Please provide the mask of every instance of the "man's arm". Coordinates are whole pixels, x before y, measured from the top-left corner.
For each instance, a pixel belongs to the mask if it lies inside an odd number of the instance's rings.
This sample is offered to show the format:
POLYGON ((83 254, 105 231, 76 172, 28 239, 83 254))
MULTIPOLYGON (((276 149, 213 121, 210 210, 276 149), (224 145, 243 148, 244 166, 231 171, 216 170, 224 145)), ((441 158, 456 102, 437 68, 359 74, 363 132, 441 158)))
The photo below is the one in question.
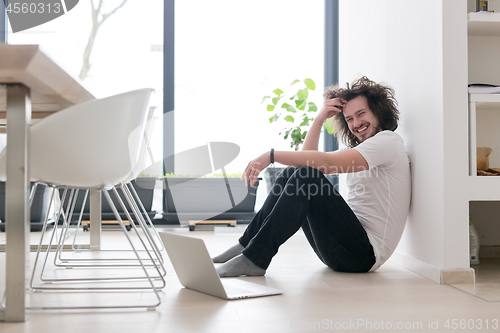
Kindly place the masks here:
POLYGON ((341 112, 342 108, 345 103, 343 103, 337 98, 325 100, 323 107, 314 120, 312 125, 307 134, 302 147, 302 151, 308 150, 312 150, 317 151, 318 149, 319 138, 322 131, 322 126, 324 122, 327 118, 333 117, 337 113, 341 112))
POLYGON ((309 150, 318 151, 318 146, 320 134, 322 130, 322 125, 324 121, 325 120, 319 119, 317 116, 314 120, 312 125, 307 134, 301 149, 303 151, 309 150))
POLYGON ((305 151, 294 152, 292 151, 275 151, 274 153, 275 161, 282 164, 296 167, 305 166, 309 166, 317 169, 326 174, 334 174, 358 172, 368 169, 368 164, 362 155, 355 149, 344 150, 331 152, 305 151))
MULTIPOLYGON (((368 169, 368 164, 362 155, 354 149, 331 152, 318 152, 318 144, 323 122, 328 118, 332 117, 340 112, 345 104, 338 98, 325 100, 323 107, 315 119, 307 135, 303 145, 302 151, 274 151, 274 158, 275 162, 294 167, 309 166, 317 169, 326 174, 331 174, 348 173, 362 171, 368 169)), ((266 152, 249 163, 246 168, 241 178, 245 179, 247 186, 249 183, 253 186, 256 182, 261 171, 271 163, 270 158, 270 152, 266 152)))
MULTIPOLYGON (((274 151, 274 157, 275 161, 282 164, 295 167, 308 166, 315 168, 326 174, 333 174, 359 172, 359 171, 368 170, 368 164, 362 155, 356 149, 348 149, 334 152, 302 151, 274 151)), ((250 162, 243 173, 242 179, 245 179, 247 186, 250 182, 252 186, 256 183, 259 173, 270 164, 270 152, 266 152, 250 162)))

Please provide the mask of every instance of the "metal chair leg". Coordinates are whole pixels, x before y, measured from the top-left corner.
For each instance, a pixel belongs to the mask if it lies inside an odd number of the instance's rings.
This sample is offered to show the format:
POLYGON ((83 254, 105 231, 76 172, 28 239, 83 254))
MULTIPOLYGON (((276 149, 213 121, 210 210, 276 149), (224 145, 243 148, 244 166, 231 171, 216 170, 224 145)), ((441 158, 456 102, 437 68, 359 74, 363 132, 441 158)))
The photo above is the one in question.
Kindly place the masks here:
MULTIPOLYGON (((64 258, 59 254, 59 258, 63 263, 86 262, 118 262, 135 261, 135 258, 96 258, 92 259, 78 258, 79 259, 71 258, 64 258)), ((162 249, 158 249, 158 245, 153 239, 149 232, 147 224, 141 223, 142 228, 146 235, 148 241, 151 245, 157 254, 158 260, 163 261, 161 254, 162 249)), ((134 215, 138 221, 142 221, 142 215, 137 213, 138 209, 136 204, 133 199, 130 199, 130 195, 127 188, 120 186, 120 188, 126 197, 128 204, 132 207, 136 207, 133 209, 134 215)), ((71 264, 70 267, 90 267, 95 265, 71 264)), ((99 250, 102 251, 108 251, 112 252, 123 251, 131 251, 129 250, 99 250)), ((129 214, 127 217, 133 225, 133 218, 132 220, 129 214)), ((137 202, 142 205, 139 198, 136 193, 137 202)), ((124 267, 130 267, 135 265, 123 264, 124 267)), ((117 267, 119 264, 109 264, 109 266, 117 267)), ((63 267, 66 264, 57 264, 57 266, 63 267)), ((149 223, 152 228, 154 227, 150 219, 149 223)), ((88 250, 78 250, 78 252, 84 252, 88 250)), ((155 228, 154 230, 157 236, 158 234, 155 228)), ((159 244, 163 245, 160 239, 159 244)), ((103 263, 98 266, 102 267, 103 263)), ((146 213, 146 215, 149 220, 149 217, 146 213)), ((125 208, 123 211, 126 212, 125 208)), ((74 239, 73 243, 76 241, 74 239)))
MULTIPOLYGON (((126 185, 121 184, 120 187, 122 191, 125 195, 125 199, 126 199, 134 214, 139 225, 142 229, 151 249, 154 253, 156 257, 155 261, 158 262, 164 274, 166 274, 163 264, 163 259, 161 254, 161 250, 158 247, 151 234, 147 224, 144 219, 136 203, 132 197, 132 195, 129 191, 126 185)), ((130 215, 129 215, 128 211, 124 210, 126 213, 128 218, 131 219, 130 215)), ((135 227, 135 224, 132 226, 135 227)))
POLYGON ((160 249, 159 249, 150 232, 148 225, 140 211, 139 208, 127 186, 127 184, 121 184, 119 187, 124 195, 126 200, 130 207, 139 225, 143 228, 145 235, 150 243, 151 247, 156 253, 160 254, 160 249))
MULTIPOLYGON (((149 309, 154 308, 161 304, 161 300, 158 292, 162 287, 155 286, 153 280, 150 276, 146 268, 143 264, 143 262, 136 250, 135 246, 130 238, 123 222, 107 191, 103 191, 104 195, 108 201, 119 223, 121 228, 137 258, 141 265, 142 270, 151 287, 145 288, 126 288, 122 287, 110 288, 106 288, 107 291, 114 290, 118 290, 122 291, 127 290, 138 290, 145 289, 152 290, 155 295, 157 301, 152 304, 139 304, 129 305, 121 304, 104 306, 100 305, 96 306, 52 306, 30 307, 27 309, 34 310, 50 310, 73 309, 113 309, 136 308, 147 308, 149 309)), ((87 290, 85 291, 102 290, 95 288, 66 288, 63 290, 87 290)), ((114 190, 116 196, 116 190, 114 190)), ((56 288, 59 290, 62 288, 56 288)))
MULTIPOLYGON (((137 234, 139 237, 139 239, 143 246, 145 248, 150 260, 153 264, 156 271, 157 271, 163 282, 163 288, 166 284, 166 283, 164 279, 164 275, 160 272, 160 268, 158 266, 155 262, 155 260, 152 256, 150 251, 147 250, 147 246, 144 241, 139 235, 139 233, 137 228, 134 223, 132 226, 135 230, 137 234)), ((129 220, 132 220, 125 205, 121 199, 115 187, 112 188, 112 189, 118 201, 122 207, 129 220)), ((133 248, 136 255, 141 263, 141 265, 144 269, 144 266, 140 257, 135 249, 136 248, 133 248)), ((162 268, 165 273, 165 270, 162 263, 159 264, 162 268)), ((157 254, 160 258, 162 254, 156 253, 154 254, 157 254)), ((109 203, 111 204, 113 210, 114 205, 115 204, 109 203)), ((119 217, 119 214, 115 213, 115 216, 119 217)), ((127 233, 127 237, 130 241, 130 239, 127 233)), ((158 261, 160 261, 161 260, 157 257, 158 261)), ((108 193, 105 194, 109 197, 108 193)), ((118 220, 121 221, 121 218, 118 220)), ((116 210, 116 206, 114 209, 116 210)))
MULTIPOLYGON (((42 231, 34 263, 34 265, 30 281, 30 286, 32 289, 36 289, 34 285, 34 278, 35 274, 42 248, 44 236, 47 228, 48 220, 48 216, 50 209, 49 209, 46 216, 42 230, 42 231)), ((48 256, 48 251, 50 251, 51 243, 47 247, 47 252, 41 272, 40 279, 42 278, 48 256)), ((57 188, 53 188, 51 195, 50 205, 52 205, 54 201, 54 195, 57 188)), ((58 221, 61 213, 62 207, 61 205, 56 216, 56 221, 58 221)), ((67 193, 66 189, 63 194, 63 198, 65 198, 67 193)), ((51 241, 54 236, 54 230, 51 237, 51 241)), ((55 230, 58 226, 54 226, 55 230)))
MULTIPOLYGON (((137 277, 133 276, 112 278, 107 277, 87 278, 47 278, 43 277, 43 272, 45 269, 46 263, 54 237, 54 233, 53 232, 49 245, 40 277, 40 281, 47 283, 59 282, 92 281, 140 280, 144 280, 147 277, 137 277)), ((164 267, 160 263, 161 271, 155 261, 159 261, 158 256, 155 260, 149 252, 146 245, 140 236, 139 233, 134 224, 135 231, 151 260, 151 264, 147 267, 154 267, 158 274, 159 275, 152 278, 162 280, 162 289, 165 285, 164 277, 166 273, 164 267)), ((143 258, 139 263, 139 265, 112 265, 108 266, 100 264, 98 265, 78 265, 66 266, 71 268, 82 267, 100 267, 98 268, 107 267, 142 267, 147 266, 142 262, 143 258)), ((137 289, 137 287, 129 288, 114 288, 106 287, 104 288, 65 288, 63 289, 78 290, 107 290, 137 289)), ((62 288, 60 288, 38 286, 34 289, 41 290, 57 290, 62 288)), ((119 197, 117 192, 114 190, 118 200, 123 207, 125 206, 119 197)), ((56 255, 62 248, 59 243, 57 247, 56 255)), ((63 195, 63 203, 67 192, 66 188, 63 195)), ((69 218, 65 218, 64 222, 67 226, 69 218)), ((133 252, 138 255, 137 251, 132 247, 133 252)), ((71 191, 70 198, 75 194, 71 191)), ((112 208, 116 209, 116 207, 112 204, 112 208)), ((131 218, 127 211, 128 218, 131 219, 131 218)), ((120 217, 120 223, 124 224, 120 217)), ((127 239, 130 239, 127 233, 126 235, 127 239)), ((64 238, 64 231, 61 236, 64 238)), ((159 257, 161 258, 161 253, 159 257)))
MULTIPOLYGON (((73 268, 78 267, 126 267, 134 267, 135 265, 125 263, 121 264, 111 264, 108 262, 121 262, 136 261, 136 258, 118 258, 114 257, 108 258, 71 258, 63 257, 60 251, 58 257, 61 262, 59 263, 55 263, 56 266, 61 267, 69 267, 73 268), (92 262, 97 264, 82 264, 92 262)), ((157 245, 149 234, 149 230, 143 222, 141 225, 142 230, 147 234, 148 242, 153 246, 153 249, 157 255, 158 260, 163 261, 162 257, 157 245)), ((102 249, 99 251, 104 252, 106 251, 113 252, 125 251, 129 252, 132 250, 105 250, 102 249)), ((142 217, 136 214, 134 209, 134 215, 139 221, 142 217)), ((133 225, 134 222, 129 214, 127 217, 133 225)), ((134 207, 135 203, 130 202, 129 198, 127 198, 127 202, 134 207)), ((127 193, 125 188, 121 188, 125 195, 127 193)), ((83 253, 90 250, 77 250, 83 253)), ((72 220, 72 216, 66 219, 72 220)), ((137 250, 141 252, 145 250, 137 250)), ((150 266, 148 263, 146 266, 150 266)), ((63 238, 63 242, 64 240, 66 237, 63 238)), ((74 239, 73 243, 75 243, 74 239)))
POLYGON ((128 185, 129 190, 133 195, 135 199, 135 202, 139 205, 144 217, 146 218, 147 222, 147 223, 153 231, 158 241, 157 244, 161 245, 159 250, 162 251, 164 250, 163 242, 162 242, 157 230, 156 229, 149 216, 136 191, 133 185, 129 182, 129 183, 125 185, 128 185))

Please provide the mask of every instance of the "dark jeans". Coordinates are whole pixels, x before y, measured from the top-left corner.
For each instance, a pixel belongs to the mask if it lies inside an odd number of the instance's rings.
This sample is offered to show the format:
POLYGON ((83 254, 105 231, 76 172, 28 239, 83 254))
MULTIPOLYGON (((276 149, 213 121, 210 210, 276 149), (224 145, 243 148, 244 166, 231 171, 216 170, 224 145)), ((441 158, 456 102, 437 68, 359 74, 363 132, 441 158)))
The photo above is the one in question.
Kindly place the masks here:
POLYGON ((273 256, 278 252, 278 248, 282 244, 302 227, 305 234, 310 244, 322 262, 335 271, 348 272, 368 272, 375 263, 374 253, 366 232, 353 212, 333 186, 320 171, 310 167, 302 167, 298 168, 288 167, 277 178, 274 185, 264 204, 247 228, 245 232, 239 240, 240 244, 245 247, 242 253, 260 268, 267 269, 273 256))

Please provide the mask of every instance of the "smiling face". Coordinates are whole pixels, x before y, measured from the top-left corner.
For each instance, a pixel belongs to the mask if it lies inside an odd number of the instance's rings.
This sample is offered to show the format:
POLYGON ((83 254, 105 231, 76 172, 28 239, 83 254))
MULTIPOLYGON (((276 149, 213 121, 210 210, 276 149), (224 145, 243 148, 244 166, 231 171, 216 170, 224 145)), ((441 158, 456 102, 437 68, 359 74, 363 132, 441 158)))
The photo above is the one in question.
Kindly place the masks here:
POLYGON ((343 110, 344 117, 348 125, 350 132, 358 138, 360 142, 362 142, 378 133, 381 129, 377 118, 368 106, 367 98, 363 94, 353 99, 348 101, 343 110))

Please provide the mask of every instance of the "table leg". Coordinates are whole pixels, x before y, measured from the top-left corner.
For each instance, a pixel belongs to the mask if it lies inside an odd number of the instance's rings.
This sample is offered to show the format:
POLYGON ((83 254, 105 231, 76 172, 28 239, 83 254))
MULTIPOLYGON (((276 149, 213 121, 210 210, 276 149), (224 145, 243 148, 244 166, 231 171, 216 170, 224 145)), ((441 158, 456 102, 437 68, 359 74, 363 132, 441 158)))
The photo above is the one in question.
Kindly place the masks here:
POLYGON ((101 212, 102 211, 101 206, 101 191, 93 188, 90 192, 90 250, 100 250, 101 242, 102 219, 101 212))
POLYGON ((29 144, 29 128, 31 120, 31 111, 30 88, 20 84, 8 84, 7 89, 7 136, 8 140, 7 149, 7 168, 6 197, 6 285, 4 321, 26 321, 25 309, 27 304, 26 289, 28 288, 29 270, 29 241, 30 221, 29 198, 30 177, 28 160, 29 144))

